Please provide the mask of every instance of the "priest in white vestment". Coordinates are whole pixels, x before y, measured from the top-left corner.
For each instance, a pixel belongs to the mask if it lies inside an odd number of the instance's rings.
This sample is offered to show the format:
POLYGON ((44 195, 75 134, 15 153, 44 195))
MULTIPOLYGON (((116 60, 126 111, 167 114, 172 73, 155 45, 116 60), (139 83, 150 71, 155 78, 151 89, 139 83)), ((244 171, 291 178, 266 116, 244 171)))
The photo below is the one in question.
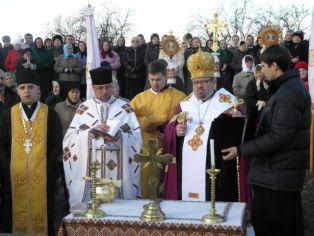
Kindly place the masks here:
MULTIPOLYGON (((217 138, 218 142, 218 136, 225 135, 227 139, 234 135, 226 126, 235 122, 240 131, 236 131, 236 136, 241 138, 243 129, 244 119, 233 118, 237 113, 232 108, 236 106, 236 97, 223 88, 215 92, 214 85, 214 72, 215 60, 214 56, 209 53, 200 50, 195 54, 191 55, 188 60, 188 68, 190 72, 193 85, 193 93, 182 101, 176 111, 177 115, 171 120, 166 129, 164 144, 164 153, 170 153, 176 157, 176 163, 169 164, 166 169, 164 192, 164 198, 169 199, 178 199, 186 201, 203 201, 210 200, 210 190, 209 177, 206 171, 212 165, 210 155, 210 149, 209 140, 217 138), (217 132, 216 123, 221 121, 226 122, 217 132), (186 119, 181 118, 185 112, 186 119)), ((231 167, 221 165, 226 164, 222 161, 219 148, 220 142, 215 146, 216 158, 216 167, 223 169, 218 177, 217 188, 221 189, 217 194, 218 200, 229 201, 236 201, 237 197, 237 188, 235 172, 236 168, 231 162, 231 167)))
POLYGON ((118 192, 118 197, 126 199, 135 199, 140 196, 140 164, 134 161, 134 155, 140 152, 142 145, 142 136, 140 126, 136 117, 132 109, 128 103, 120 99, 113 96, 112 73, 110 69, 101 68, 97 68, 90 71, 94 91, 96 97, 88 100, 81 104, 78 109, 63 140, 63 163, 64 167, 66 184, 69 192, 69 203, 71 208, 83 202, 88 202, 90 199, 90 183, 82 179, 89 174, 88 166, 91 161, 91 138, 95 138, 96 148, 96 162, 100 164, 101 168, 97 173, 97 177, 115 180, 122 180, 122 186, 118 192))

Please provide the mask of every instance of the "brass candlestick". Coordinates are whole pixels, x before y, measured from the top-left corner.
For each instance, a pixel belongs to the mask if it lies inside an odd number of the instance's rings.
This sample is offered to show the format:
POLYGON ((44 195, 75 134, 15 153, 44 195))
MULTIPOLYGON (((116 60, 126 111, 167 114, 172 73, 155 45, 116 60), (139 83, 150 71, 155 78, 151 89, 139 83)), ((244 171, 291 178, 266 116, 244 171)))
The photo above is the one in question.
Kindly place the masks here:
MULTIPOLYGON (((91 209, 87 210, 84 214, 84 217, 87 218, 101 218, 106 216, 105 212, 104 211, 97 208, 96 198, 96 194, 97 180, 96 176, 97 170, 100 168, 96 165, 95 161, 93 164, 89 166, 89 167, 91 174, 91 186, 92 200, 92 204, 91 209)), ((83 179, 87 180, 90 178, 85 178, 83 179)))
POLYGON ((215 169, 214 165, 212 168, 207 170, 207 172, 210 176, 211 182, 211 205, 210 214, 206 215, 202 217, 202 221, 206 224, 219 224, 223 222, 224 222, 223 216, 216 214, 215 203, 215 194, 216 196, 215 189, 215 182, 216 176, 220 171, 220 169, 215 169))

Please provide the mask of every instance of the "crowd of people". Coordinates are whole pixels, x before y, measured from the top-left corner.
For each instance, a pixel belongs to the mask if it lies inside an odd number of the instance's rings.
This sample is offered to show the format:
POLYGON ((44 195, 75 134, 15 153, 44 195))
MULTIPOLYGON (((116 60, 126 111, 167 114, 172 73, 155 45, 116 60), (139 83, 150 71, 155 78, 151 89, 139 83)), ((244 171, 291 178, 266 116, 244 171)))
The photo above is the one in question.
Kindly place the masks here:
MULTIPOLYGON (((253 158, 253 162, 243 159, 240 164, 241 176, 241 192, 251 195, 251 187, 248 187, 247 176, 256 195, 242 198, 248 205, 250 211, 252 199, 253 224, 259 235, 269 235, 260 233, 269 230, 264 224, 287 225, 295 217, 303 214, 299 195, 303 182, 308 155, 310 102, 308 79, 308 44, 302 32, 287 31, 281 45, 263 46, 260 36, 255 41, 253 35, 247 35, 243 41, 235 34, 229 42, 220 39, 217 52, 213 52, 214 42, 211 38, 203 46, 200 39, 188 33, 183 37, 180 53, 169 59, 162 52, 162 44, 168 36, 160 36, 154 32, 147 44, 142 34, 131 38, 131 46, 127 47, 124 36, 118 38, 116 45, 105 39, 100 41, 100 67, 89 71, 95 98, 86 100, 86 68, 88 49, 83 41, 77 42, 71 34, 63 38, 59 35, 44 40, 40 37, 34 38, 30 33, 11 42, 10 36, 3 36, 0 49, 0 148, 2 153, 0 160, 0 193, 1 213, 6 220, 0 223, 0 232, 30 232, 27 228, 15 214, 21 214, 24 201, 20 200, 20 193, 26 194, 32 203, 46 198, 48 208, 47 219, 42 220, 42 226, 48 220, 48 227, 40 229, 54 236, 54 195, 57 191, 57 206, 66 209, 90 200, 88 186, 81 179, 85 176, 93 138, 105 155, 96 151, 92 158, 102 163, 102 178, 122 179, 123 185, 118 197, 130 199, 156 197, 150 187, 152 169, 134 162, 134 155, 150 147, 151 138, 155 138, 166 153, 170 153, 178 159, 168 165, 164 178, 158 172, 157 183, 162 178, 165 185, 162 197, 166 199, 193 201, 206 201, 210 195, 205 170, 212 165, 210 140, 225 142, 223 150, 212 150, 216 157, 216 163, 222 170, 217 188, 218 201, 238 201, 235 157, 253 158), (22 172, 32 173, 36 165, 24 170, 22 164, 30 156, 38 162, 43 173, 38 172, 31 178, 23 180, 22 172), (47 198, 39 194, 32 195, 22 187, 25 182, 34 184, 34 191, 41 191, 45 186, 37 177, 41 175, 47 182, 47 198), (246 117, 248 120, 243 144, 231 148, 227 145, 236 145, 231 139, 238 140, 242 138, 246 117), (47 168, 37 159, 47 154, 47 168), (59 173, 59 186, 55 190, 52 184, 59 173), (276 200, 266 206, 262 196, 276 200), (116 133, 110 136, 110 125, 117 126, 116 133), (248 176, 248 168, 251 164, 253 172, 248 176), (224 135, 228 125, 228 140, 224 135), (276 211, 269 217, 274 207, 276 211), (288 218, 280 218, 285 213, 288 218)), ((303 228, 302 218, 289 227, 299 233, 303 228)), ((33 208, 41 209, 46 202, 41 202, 33 208)), ((22 214, 33 214, 31 209, 22 214)))
MULTIPOLYGON (((85 99, 86 93, 86 66, 87 52, 86 43, 82 41, 76 42, 72 35, 67 35, 64 39, 59 34, 43 40, 40 36, 34 39, 32 34, 28 33, 22 38, 17 38, 13 42, 9 36, 3 36, 0 45, 0 62, 1 110, 10 107, 19 100, 15 92, 14 72, 18 68, 24 66, 37 69, 40 75, 41 101, 45 102, 50 106, 54 106, 68 97, 69 89, 75 87, 81 99, 85 99)), ((163 36, 161 41, 158 34, 154 33, 147 44, 142 34, 131 39, 131 46, 127 48, 124 36, 119 37, 115 45, 107 40, 101 40, 100 47, 100 61, 102 66, 106 66, 112 69, 116 91, 116 95, 131 100, 139 93, 147 88, 147 68, 150 63, 158 59, 164 59, 160 51, 162 41, 167 35, 163 36)), ((260 62, 260 56, 263 49, 260 36, 254 41, 253 35, 247 35, 243 42, 237 34, 231 37, 230 44, 224 40, 219 41, 219 48, 217 52, 219 59, 219 77, 216 84, 216 89, 225 88, 239 98, 247 100, 247 86, 251 80, 256 79, 256 67, 260 62)), ((188 95, 192 90, 187 64, 188 57, 200 49, 206 52, 213 52, 213 39, 208 39, 204 46, 199 38, 187 33, 180 44, 183 57, 177 60, 178 67, 176 88, 188 95)), ((291 52, 291 65, 300 71, 301 78, 308 88, 307 76, 308 64, 308 41, 304 40, 304 34, 300 31, 295 32, 288 30, 281 44, 291 52)), ((259 111, 264 105, 259 102, 259 111)), ((250 113, 253 107, 248 107, 250 113)), ((247 108, 244 103, 243 108, 247 108)))

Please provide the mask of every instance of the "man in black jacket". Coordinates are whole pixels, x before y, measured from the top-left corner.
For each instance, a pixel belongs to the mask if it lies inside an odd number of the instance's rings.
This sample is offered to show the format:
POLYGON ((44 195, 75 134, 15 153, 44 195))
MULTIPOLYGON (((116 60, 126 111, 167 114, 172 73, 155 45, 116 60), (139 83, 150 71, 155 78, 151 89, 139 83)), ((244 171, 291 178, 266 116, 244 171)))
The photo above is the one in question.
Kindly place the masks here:
POLYGON ((275 45, 267 48, 262 55, 262 71, 269 82, 269 87, 270 97, 267 105, 261 115, 260 122, 255 139, 244 143, 237 147, 233 147, 223 150, 225 160, 229 160, 239 155, 245 158, 253 158, 252 164, 249 175, 249 181, 252 186, 253 193, 252 206, 252 216, 254 229, 257 236, 279 235, 292 236, 296 236, 303 235, 303 217, 300 193, 303 186, 309 152, 311 105, 311 100, 309 95, 301 81, 296 70, 289 70, 290 64, 290 52, 285 48, 279 45, 275 45))

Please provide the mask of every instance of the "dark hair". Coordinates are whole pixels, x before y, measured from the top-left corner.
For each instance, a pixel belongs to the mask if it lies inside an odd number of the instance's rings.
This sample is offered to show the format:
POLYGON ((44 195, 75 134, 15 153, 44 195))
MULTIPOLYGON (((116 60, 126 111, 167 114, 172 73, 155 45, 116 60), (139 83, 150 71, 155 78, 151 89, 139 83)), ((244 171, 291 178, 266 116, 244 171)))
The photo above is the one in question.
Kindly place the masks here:
POLYGON ((83 58, 83 56, 87 56, 87 47, 85 42, 83 41, 79 41, 78 46, 78 52, 80 53, 80 57, 83 58), (82 52, 79 47, 79 44, 82 43, 85 45, 85 51, 82 52))
POLYGON ((159 35, 157 33, 153 33, 151 36, 151 42, 153 38, 156 37, 158 38, 158 42, 159 40, 159 35))
POLYGON ((283 72, 287 71, 290 67, 290 60, 291 56, 290 52, 286 48, 279 45, 272 45, 265 49, 261 56, 261 61, 265 63, 269 66, 271 66, 272 63, 276 63, 280 70, 283 72))
POLYGON ((138 34, 137 38, 138 37, 141 37, 145 42, 145 39, 143 35, 144 34, 138 34))
POLYGON ((156 74, 160 73, 164 75, 168 74, 167 73, 167 64, 165 64, 165 62, 160 60, 156 60, 149 64, 148 69, 148 73, 155 75, 156 74))
POLYGON ((241 41, 239 45, 242 46, 244 44, 246 44, 245 41, 241 41))
POLYGON ((111 44, 109 40, 103 40, 101 44, 101 56, 104 60, 107 55, 110 57, 108 58, 112 58, 113 57, 112 48, 111 44), (103 48, 103 44, 107 42, 109 45, 109 49, 106 53, 103 48))
POLYGON ((28 36, 32 36, 32 37, 34 36, 30 33, 26 33, 24 36, 24 37, 28 36))
POLYGON ((53 43, 52 40, 53 39, 47 38, 44 40, 44 48, 45 46, 47 41, 51 41, 51 43, 53 43))
POLYGON ((244 61, 247 62, 254 62, 254 60, 252 56, 248 55, 246 55, 244 61))
POLYGON ((235 35, 232 36, 232 39, 236 37, 239 39, 239 36, 235 34, 235 35))
POLYGON ((42 38, 40 37, 36 37, 34 41, 35 45, 34 44, 35 49, 41 49, 45 47, 43 46, 45 46, 42 38), (36 44, 37 39, 38 40, 41 40, 42 44, 43 43, 41 48, 38 48, 36 44))
POLYGON ((187 33, 187 35, 186 33, 184 37, 185 39, 186 40, 194 38, 193 37, 191 33, 187 33))

